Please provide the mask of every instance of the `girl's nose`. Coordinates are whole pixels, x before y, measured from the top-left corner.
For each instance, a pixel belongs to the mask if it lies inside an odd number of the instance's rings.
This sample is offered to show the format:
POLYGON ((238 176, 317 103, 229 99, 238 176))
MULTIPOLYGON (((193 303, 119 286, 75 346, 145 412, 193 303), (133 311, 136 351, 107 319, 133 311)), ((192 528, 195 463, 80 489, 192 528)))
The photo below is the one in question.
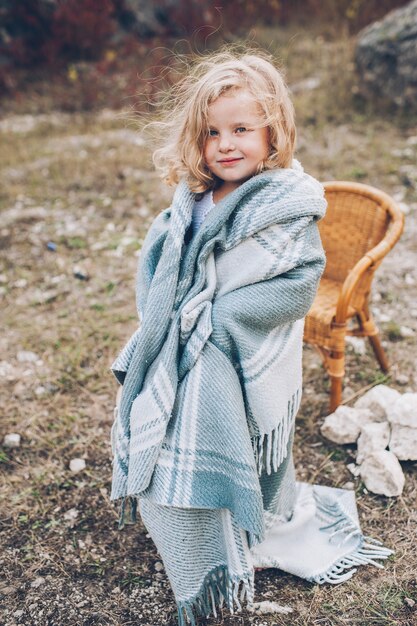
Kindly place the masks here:
POLYGON ((219 150, 222 152, 227 152, 235 149, 235 147, 231 138, 227 136, 224 136, 220 138, 219 146, 219 150))

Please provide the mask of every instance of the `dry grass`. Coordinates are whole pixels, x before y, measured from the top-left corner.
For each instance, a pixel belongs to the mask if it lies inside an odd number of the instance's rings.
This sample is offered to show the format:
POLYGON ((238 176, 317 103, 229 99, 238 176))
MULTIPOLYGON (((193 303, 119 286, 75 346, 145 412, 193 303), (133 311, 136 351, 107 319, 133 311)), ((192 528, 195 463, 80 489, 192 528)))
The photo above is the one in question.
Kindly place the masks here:
MULTIPOLYGON (((23 118, 6 118, 0 132, 0 173, 2 317, 6 333, 1 337, 2 433, 17 432, 23 436, 20 449, 0 448, 2 512, 1 590, 3 623, 46 626, 145 625, 175 624, 173 596, 164 574, 155 574, 154 565, 159 556, 139 525, 117 531, 117 512, 108 499, 111 473, 109 436, 116 385, 108 371, 112 359, 136 325, 133 291, 137 252, 152 216, 169 202, 170 191, 163 188, 151 170, 148 146, 137 145, 119 117, 108 112, 100 115, 51 114, 33 120, 33 129, 18 133, 23 118), (69 471, 71 458, 84 457, 87 469, 76 475, 69 471), (35 352, 38 361, 20 362, 16 355, 23 350, 35 352), (86 273, 88 280, 76 278, 73 270, 86 273), (48 250, 48 242, 56 243, 56 251, 48 250)), ((361 179, 401 198, 411 206, 403 239, 381 267, 375 285, 374 307, 393 366, 388 382, 399 390, 416 389, 416 336, 404 337, 400 327, 414 327, 417 312, 413 297, 416 281, 417 177, 413 168, 417 154, 417 126, 403 126, 350 109, 354 79, 348 61, 352 43, 326 41, 302 34, 262 31, 257 35, 263 44, 279 47, 291 85, 313 76, 322 82, 319 89, 294 91, 300 129, 299 156, 307 170, 322 180, 336 178, 361 179)), ((280 572, 264 571, 257 576, 257 599, 275 599, 295 609, 291 617, 223 616, 206 624, 272 626, 412 625, 416 618, 417 587, 416 572, 416 464, 403 463, 407 483, 402 497, 391 499, 370 495, 345 467, 356 456, 354 447, 333 445, 320 436, 319 426, 328 406, 327 383, 315 353, 305 349, 305 395, 297 423, 295 454, 299 480, 316 480, 335 487, 354 481, 363 530, 395 550, 384 570, 363 567, 349 582, 339 587, 315 586, 280 572)), ((381 379, 369 349, 364 357, 348 351, 347 396, 381 379)))

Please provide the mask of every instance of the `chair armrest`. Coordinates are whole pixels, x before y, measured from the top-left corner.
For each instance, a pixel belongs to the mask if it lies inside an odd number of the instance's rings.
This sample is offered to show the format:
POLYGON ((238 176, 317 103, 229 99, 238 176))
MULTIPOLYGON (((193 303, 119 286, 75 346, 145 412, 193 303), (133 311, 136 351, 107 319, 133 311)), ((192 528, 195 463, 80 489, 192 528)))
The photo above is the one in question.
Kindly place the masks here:
POLYGON ((375 261, 367 254, 359 260, 348 274, 342 286, 337 303, 336 308, 335 323, 338 325, 344 325, 346 322, 348 309, 352 295, 358 283, 362 277, 375 261))
POLYGON ((391 216, 392 220, 383 239, 360 259, 348 274, 342 286, 336 307, 335 323, 342 326, 346 323, 348 307, 353 293, 358 283, 362 277, 371 266, 377 264, 391 250, 402 234, 404 226, 404 215, 391 201, 388 209, 391 216))

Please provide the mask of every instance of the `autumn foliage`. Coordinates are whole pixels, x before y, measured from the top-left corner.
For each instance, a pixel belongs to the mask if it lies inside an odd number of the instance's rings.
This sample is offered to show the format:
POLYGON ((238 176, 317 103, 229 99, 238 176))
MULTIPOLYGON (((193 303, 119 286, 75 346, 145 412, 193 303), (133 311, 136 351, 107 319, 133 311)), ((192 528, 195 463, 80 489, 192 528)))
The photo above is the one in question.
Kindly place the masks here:
POLYGON ((140 12, 132 0, 0 0, 0 92, 17 94, 38 76, 49 79, 51 75, 77 87, 77 106, 84 108, 96 106, 104 76, 115 84, 112 89, 118 94, 133 94, 137 88, 138 77, 142 77, 148 66, 166 65, 165 59, 155 61, 153 57, 159 49, 172 49, 178 41, 189 42, 189 48, 201 51, 225 41, 231 41, 236 37, 246 37, 257 24, 281 26, 294 21, 309 24, 314 18, 328 28, 343 29, 350 33, 381 17, 391 9, 406 4, 408 0, 232 0, 142 0, 140 12), (149 18, 149 25, 138 23, 138 13, 149 18))
POLYGON ((2 52, 18 66, 34 67, 41 64, 54 65, 81 59, 89 60, 98 58, 116 28, 114 0, 68 0, 48 3, 37 0, 19 0, 19 2, 11 2, 8 10, 4 11, 3 21, 8 37, 8 42, 2 44, 2 52))

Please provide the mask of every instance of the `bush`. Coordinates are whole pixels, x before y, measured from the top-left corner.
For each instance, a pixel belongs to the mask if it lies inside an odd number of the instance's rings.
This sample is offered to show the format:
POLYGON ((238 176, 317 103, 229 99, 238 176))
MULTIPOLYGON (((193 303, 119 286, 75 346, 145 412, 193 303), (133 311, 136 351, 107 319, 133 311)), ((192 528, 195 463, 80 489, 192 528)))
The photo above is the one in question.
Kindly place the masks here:
POLYGON ((45 64, 55 66, 82 59, 87 60, 99 58, 110 37, 115 31, 117 24, 114 18, 115 12, 115 0, 20 0, 16 3, 12 0, 2 8, 4 30, 7 35, 1 49, 2 54, 18 67, 34 67, 45 64))

